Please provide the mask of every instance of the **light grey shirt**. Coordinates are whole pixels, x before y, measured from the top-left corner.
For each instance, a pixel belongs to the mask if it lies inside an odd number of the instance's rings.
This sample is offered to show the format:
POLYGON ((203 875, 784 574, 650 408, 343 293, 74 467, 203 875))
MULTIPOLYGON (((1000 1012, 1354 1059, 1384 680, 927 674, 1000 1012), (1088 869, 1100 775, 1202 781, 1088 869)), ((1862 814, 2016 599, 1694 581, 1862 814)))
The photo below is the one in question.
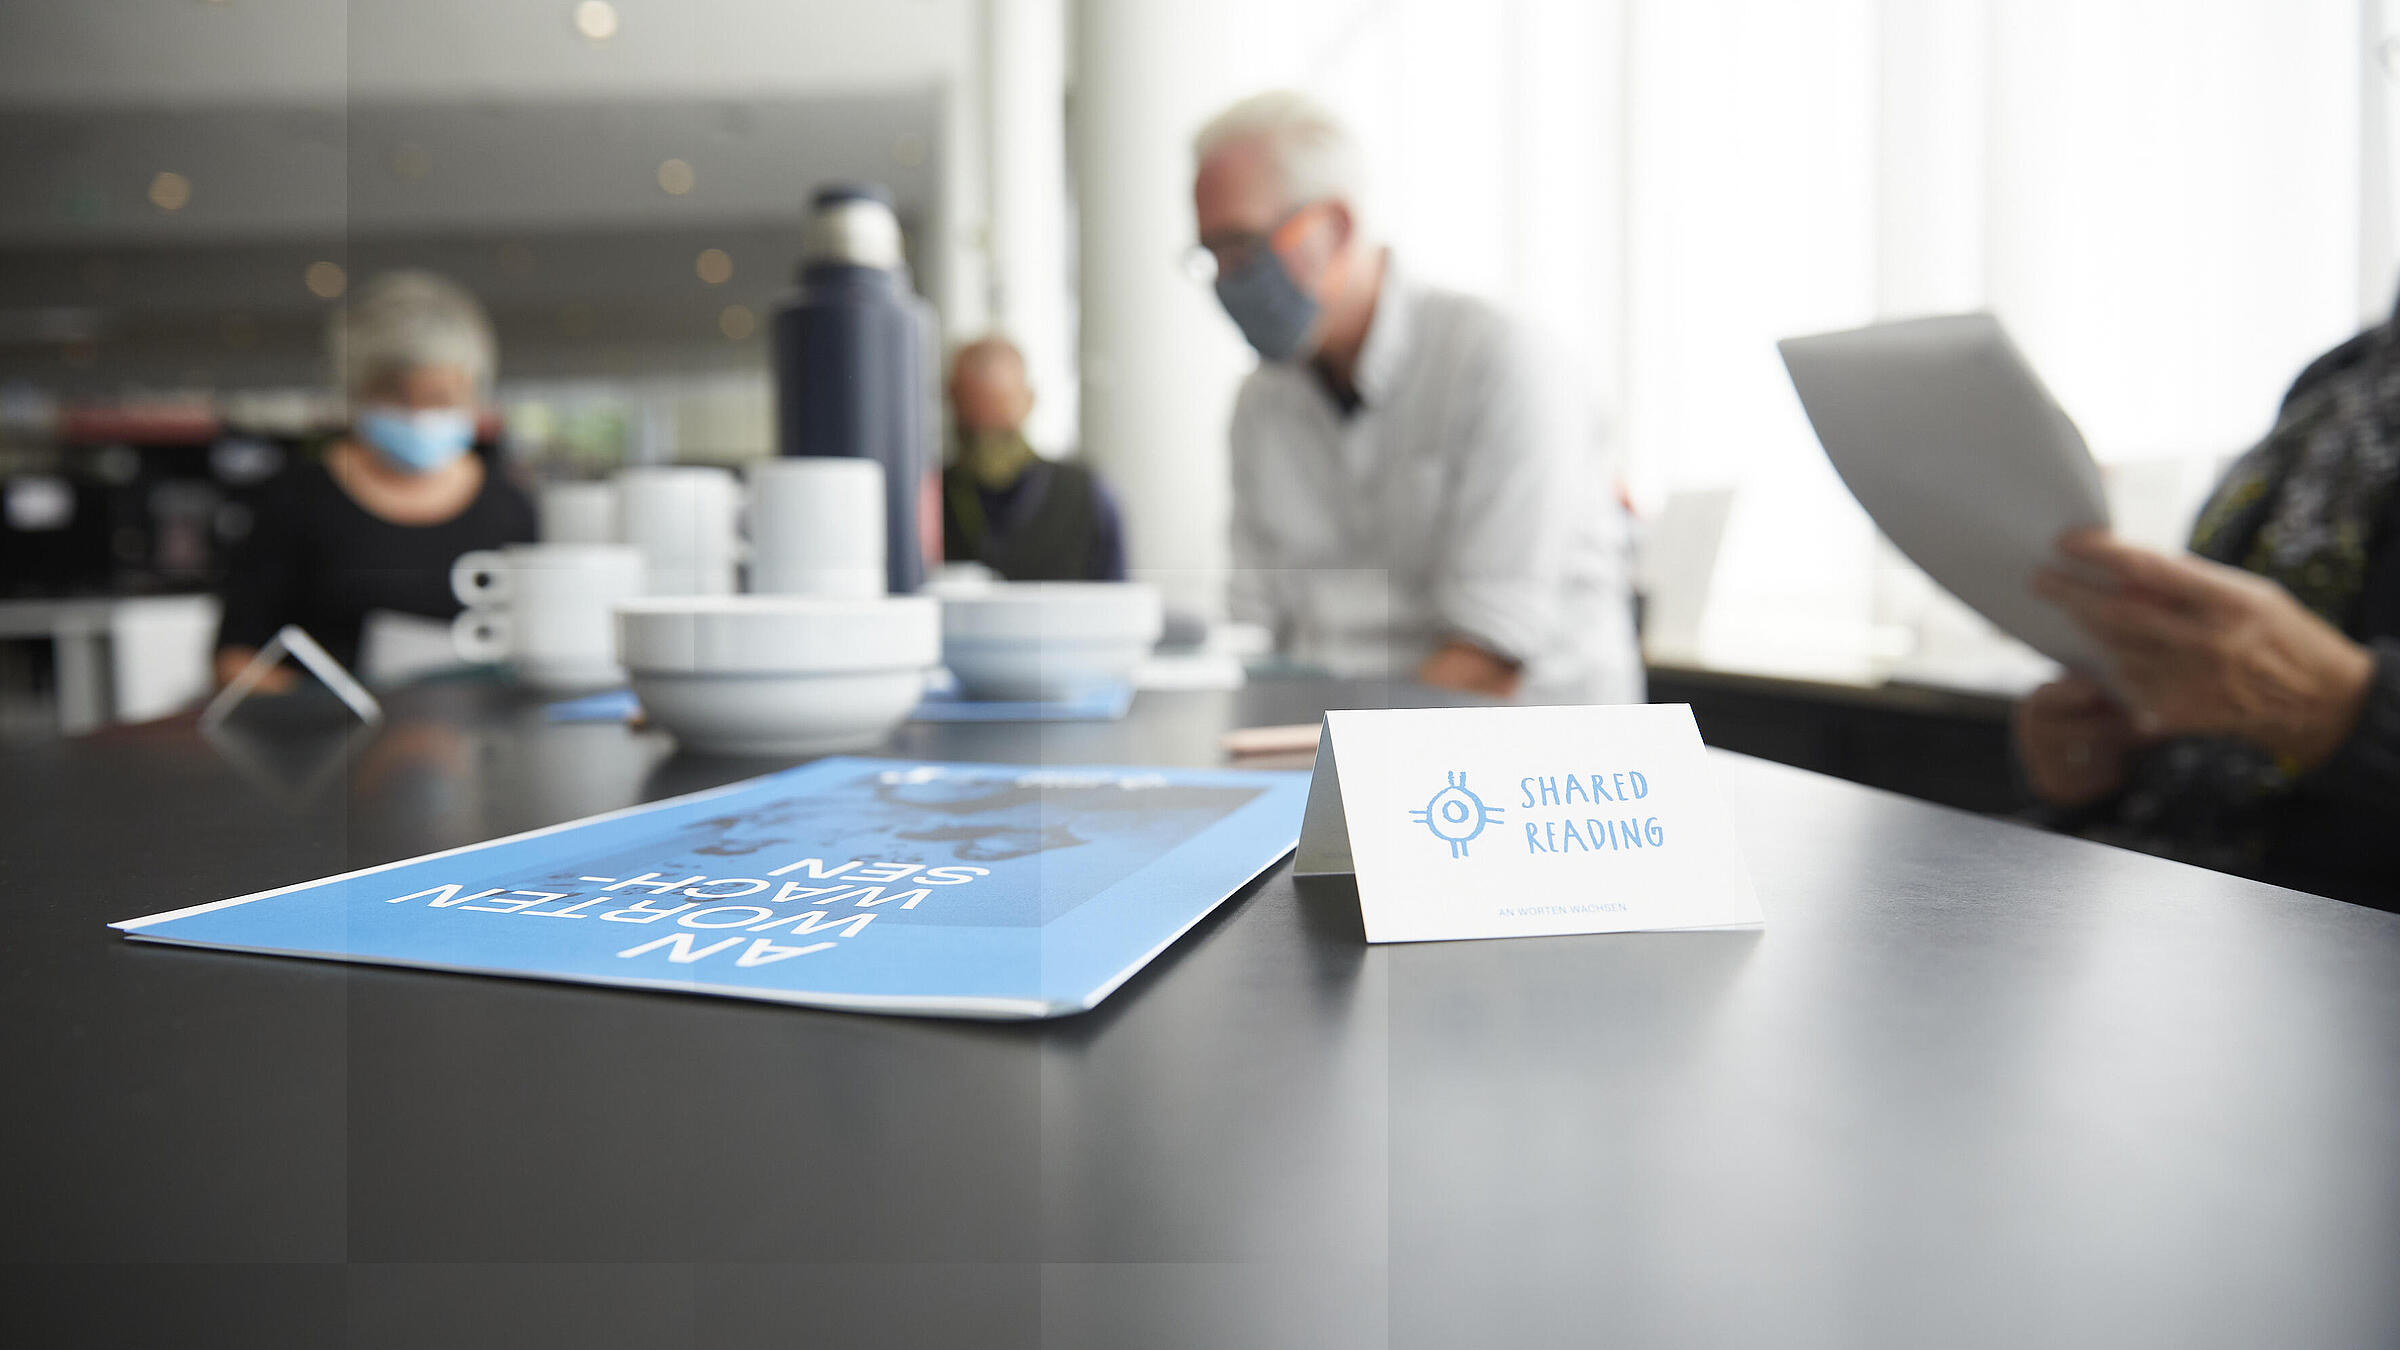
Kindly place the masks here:
POLYGON ((1526 702, 1638 702, 1643 685, 1630 622, 1626 522, 1602 470, 1594 428, 1572 379, 1530 327, 1478 298, 1411 284, 1389 263, 1354 377, 1361 405, 1346 414, 1313 371, 1299 364, 1263 364, 1240 389, 1231 426, 1233 616, 1270 627, 1282 655, 1345 675, 1405 677, 1446 642, 1459 637, 1524 665, 1526 702))

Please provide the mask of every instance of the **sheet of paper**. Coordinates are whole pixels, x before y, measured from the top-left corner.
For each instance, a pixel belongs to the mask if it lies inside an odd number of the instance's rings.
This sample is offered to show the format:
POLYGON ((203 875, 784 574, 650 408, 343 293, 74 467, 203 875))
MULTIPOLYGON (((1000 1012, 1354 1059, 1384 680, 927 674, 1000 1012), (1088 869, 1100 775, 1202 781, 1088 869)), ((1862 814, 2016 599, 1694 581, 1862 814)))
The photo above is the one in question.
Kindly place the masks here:
POLYGON ((1097 686, 1070 697, 1049 701, 979 701, 962 698, 955 690, 931 689, 911 715, 910 720, 925 722, 1113 721, 1124 717, 1131 707, 1134 691, 1129 683, 1117 682, 1097 686))
POLYGON ((630 689, 617 689, 550 702, 545 708, 546 719, 555 722, 628 722, 640 715, 640 706, 637 698, 630 689))
POLYGON ((1342 711, 1328 714, 1302 825, 1296 868, 1302 874, 1354 871, 1368 940, 1380 942, 1746 926, 1761 923, 1761 911, 1735 840, 1731 817, 1687 704, 1342 711))
POLYGON ((312 676, 360 721, 370 724, 380 723, 383 715, 379 701, 304 629, 288 624, 282 626, 221 691, 204 707, 197 724, 204 734, 225 724, 288 655, 312 676))
POLYGON ((2068 529, 2109 524, 2098 471, 2080 434, 1990 314, 1972 314, 1917 319, 1782 341, 1778 345, 1797 393, 1835 469, 1884 534, 1927 574, 1993 623, 2055 660, 2086 673, 2105 676, 2106 664, 2098 647, 2059 610, 2030 591, 2034 572, 2055 557, 2054 540, 2068 529))

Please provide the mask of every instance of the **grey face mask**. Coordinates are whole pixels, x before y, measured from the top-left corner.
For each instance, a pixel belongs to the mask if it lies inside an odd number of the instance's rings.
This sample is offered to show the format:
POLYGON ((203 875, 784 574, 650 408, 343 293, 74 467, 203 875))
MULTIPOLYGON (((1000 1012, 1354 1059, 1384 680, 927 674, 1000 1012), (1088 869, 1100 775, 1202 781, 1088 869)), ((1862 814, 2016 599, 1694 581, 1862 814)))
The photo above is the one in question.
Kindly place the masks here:
POLYGON ((1259 247, 1241 267, 1218 277, 1214 286, 1221 303, 1245 338, 1265 360, 1277 362, 1292 360, 1303 354, 1303 346, 1319 314, 1320 304, 1298 286, 1271 248, 1259 247))

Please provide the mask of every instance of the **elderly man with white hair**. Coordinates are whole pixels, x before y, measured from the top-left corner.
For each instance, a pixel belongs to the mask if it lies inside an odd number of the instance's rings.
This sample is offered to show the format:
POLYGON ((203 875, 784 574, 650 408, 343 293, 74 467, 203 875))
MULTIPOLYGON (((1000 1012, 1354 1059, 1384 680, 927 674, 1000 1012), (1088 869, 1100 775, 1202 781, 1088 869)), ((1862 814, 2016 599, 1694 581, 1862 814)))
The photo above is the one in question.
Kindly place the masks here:
POLYGON ((1222 303, 1262 361, 1240 390, 1232 426, 1234 615, 1269 625, 1283 655, 1345 674, 1404 674, 1438 686, 1539 702, 1639 701, 1643 692, 1627 593, 1624 520, 1598 460, 1593 426, 1570 377, 1529 326, 1486 301, 1413 282, 1368 229, 1360 151, 1346 130, 1322 108, 1296 93, 1264 93, 1226 109, 1197 135, 1194 200, 1199 236, 1222 303))
POLYGON ((495 342, 482 309, 465 289, 427 272, 397 272, 370 281, 335 318, 330 335, 333 357, 350 403, 350 427, 317 458, 301 462, 262 491, 248 535, 235 547, 221 591, 223 606, 215 665, 219 681, 232 680, 283 624, 297 624, 346 665, 355 665, 367 616, 376 611, 446 620, 460 608, 448 582, 451 564, 461 553, 535 538, 535 515, 527 496, 470 451, 495 364, 495 342))

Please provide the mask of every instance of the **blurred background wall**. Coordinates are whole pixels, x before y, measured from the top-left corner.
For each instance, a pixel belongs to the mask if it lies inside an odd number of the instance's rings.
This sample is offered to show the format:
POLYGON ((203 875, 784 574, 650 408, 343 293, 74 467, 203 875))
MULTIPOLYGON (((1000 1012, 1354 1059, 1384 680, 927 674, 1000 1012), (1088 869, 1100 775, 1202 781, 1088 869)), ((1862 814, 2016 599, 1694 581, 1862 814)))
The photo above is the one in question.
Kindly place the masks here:
MULTIPOLYGON (((27 0, 0 15, 0 452, 13 479, 56 473, 199 412, 227 432, 297 434, 327 421, 320 325, 351 280, 397 264, 432 266, 474 286, 499 320, 509 451, 535 474, 588 474, 631 459, 737 460, 765 453, 770 411, 761 320, 789 275, 808 189, 828 177, 884 182, 898 201, 919 283, 953 341, 999 326, 1026 348, 1040 392, 1033 439, 1053 454, 1080 448, 1121 486, 1135 562, 1205 602, 1224 556, 1224 418, 1247 352, 1177 257, 1190 240, 1188 136, 1216 105, 1270 84, 1307 88, 1351 116, 1371 153, 1378 217, 1412 272, 1503 298, 1542 319, 1575 356, 1627 497, 1656 523, 1686 519, 1693 501, 1730 503, 1716 567, 1659 579, 1702 587, 1695 660, 1853 676, 1979 631, 1879 542, 1825 467, 1772 354, 1773 338, 1928 310, 1997 309, 2093 441, 2132 535, 2173 540, 2215 467, 2258 435, 2298 366, 2393 301, 2392 42, 2384 0, 1129 0, 126 0, 98 4, 27 0)), ((195 578, 149 559, 131 583, 174 588, 195 578)))

